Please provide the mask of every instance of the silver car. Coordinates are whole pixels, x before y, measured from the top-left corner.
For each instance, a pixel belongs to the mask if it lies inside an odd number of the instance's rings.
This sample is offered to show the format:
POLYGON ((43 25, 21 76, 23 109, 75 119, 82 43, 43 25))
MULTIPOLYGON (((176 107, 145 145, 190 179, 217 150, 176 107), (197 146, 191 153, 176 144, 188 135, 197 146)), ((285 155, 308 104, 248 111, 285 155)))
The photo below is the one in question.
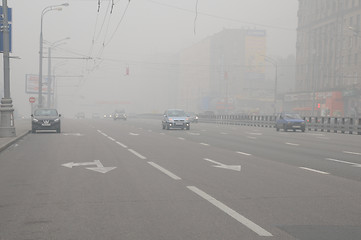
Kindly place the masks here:
POLYGON ((164 112, 164 113, 162 121, 162 128, 165 129, 170 130, 168 129, 174 128, 190 130, 190 124, 189 117, 187 117, 187 114, 181 109, 169 109, 164 112))

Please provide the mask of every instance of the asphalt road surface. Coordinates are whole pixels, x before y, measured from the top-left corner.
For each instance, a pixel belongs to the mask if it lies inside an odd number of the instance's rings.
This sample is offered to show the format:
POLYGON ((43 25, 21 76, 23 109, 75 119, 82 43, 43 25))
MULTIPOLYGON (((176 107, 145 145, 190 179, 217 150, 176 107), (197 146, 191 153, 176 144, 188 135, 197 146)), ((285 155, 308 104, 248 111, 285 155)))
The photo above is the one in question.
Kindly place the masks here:
POLYGON ((131 119, 114 121, 110 119, 62 119, 62 133, 43 132, 28 135, 0 154, 0 240, 39 240, 43 239, 78 240, 122 239, 127 240, 191 240, 195 239, 210 240, 269 239, 296 240, 361 240, 361 136, 355 135, 314 132, 277 132, 272 128, 263 128, 206 124, 200 123, 191 125, 191 130, 162 130, 160 120, 131 119))

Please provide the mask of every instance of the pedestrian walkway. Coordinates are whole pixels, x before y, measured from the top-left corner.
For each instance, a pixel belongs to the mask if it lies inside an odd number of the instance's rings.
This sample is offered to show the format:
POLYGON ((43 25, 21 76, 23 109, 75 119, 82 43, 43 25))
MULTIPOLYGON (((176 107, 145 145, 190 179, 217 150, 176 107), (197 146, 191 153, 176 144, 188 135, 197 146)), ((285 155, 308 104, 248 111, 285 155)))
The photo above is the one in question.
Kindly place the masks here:
POLYGON ((15 130, 16 136, 14 137, 9 137, 1 138, 0 136, 0 152, 4 150, 15 142, 23 137, 30 132, 31 127, 30 126, 30 119, 16 119, 15 122, 15 130))

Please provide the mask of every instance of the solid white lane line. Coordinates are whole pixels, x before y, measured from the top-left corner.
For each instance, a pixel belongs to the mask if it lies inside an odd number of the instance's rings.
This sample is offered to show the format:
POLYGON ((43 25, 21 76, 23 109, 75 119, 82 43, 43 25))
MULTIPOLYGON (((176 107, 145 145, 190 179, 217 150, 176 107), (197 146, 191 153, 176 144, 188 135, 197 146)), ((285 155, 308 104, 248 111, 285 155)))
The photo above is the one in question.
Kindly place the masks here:
POLYGON ((179 137, 177 138, 180 140, 185 140, 185 138, 179 137))
POLYGON ((343 163, 351 165, 360 165, 357 163, 349 162, 341 160, 329 158, 324 158, 327 160, 336 162, 343 163))
POLYGON ((140 134, 130 132, 129 135, 134 136, 138 136, 140 134))
POLYGON ((272 234, 253 222, 240 214, 227 206, 221 202, 211 196, 194 186, 187 186, 187 188, 195 193, 215 206, 236 220, 260 236, 273 236, 272 234))
POLYGON ((309 168, 303 167, 299 167, 302 169, 314 172, 322 174, 326 174, 324 175, 329 174, 330 174, 330 173, 317 170, 309 168))
POLYGON ((286 142, 285 144, 293 146, 299 146, 299 144, 286 142))
POLYGON ((128 149, 128 151, 129 151, 138 157, 144 160, 144 159, 148 159, 146 157, 140 154, 139 153, 132 149, 128 149))
POLYGON ((96 130, 100 133, 102 133, 102 131, 100 130, 96 130))
POLYGON ((108 135, 104 133, 100 133, 104 136, 107 137, 108 135))
POLYGON ((361 153, 355 152, 343 151, 343 153, 351 154, 356 155, 361 155, 361 153))
POLYGON ((153 162, 147 162, 151 165, 162 172, 170 177, 175 180, 181 180, 181 178, 171 172, 157 164, 153 162))
POLYGON ((115 141, 115 139, 111 137, 108 136, 108 139, 112 140, 110 141, 115 141))
POLYGON ((124 148, 127 148, 127 146, 123 144, 122 143, 117 141, 116 143, 124 148))
POLYGON ((246 156, 250 156, 253 155, 248 153, 242 152, 236 152, 239 154, 246 155, 246 156))
POLYGON ((209 146, 209 144, 205 143, 199 143, 204 146, 209 146))

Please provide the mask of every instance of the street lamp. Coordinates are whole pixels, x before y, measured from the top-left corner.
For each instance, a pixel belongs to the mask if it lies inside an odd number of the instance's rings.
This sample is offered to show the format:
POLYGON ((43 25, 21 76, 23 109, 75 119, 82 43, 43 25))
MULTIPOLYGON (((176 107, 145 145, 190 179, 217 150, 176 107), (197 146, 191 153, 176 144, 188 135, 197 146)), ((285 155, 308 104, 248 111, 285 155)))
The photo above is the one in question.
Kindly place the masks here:
POLYGON ((265 61, 266 61, 272 64, 275 68, 275 78, 274 95, 274 115, 276 115, 276 111, 277 107, 276 109, 277 89, 277 84, 278 72, 278 68, 277 61, 274 59, 268 56, 262 55, 265 57, 265 61))
POLYGON ((48 90, 47 101, 47 107, 50 108, 51 106, 51 95, 52 85, 51 68, 51 49, 66 43, 62 41, 64 41, 70 39, 70 37, 66 37, 66 38, 61 39, 50 44, 49 48, 48 49, 48 82, 47 86, 48 90))
POLYGON ((42 106, 42 68, 43 50, 43 18, 44 16, 47 12, 56 10, 61 11, 63 6, 65 7, 70 5, 68 3, 64 3, 59 5, 55 5, 49 6, 44 8, 41 15, 41 22, 40 37, 40 41, 39 60, 39 84, 38 103, 38 107, 41 108, 42 106))

